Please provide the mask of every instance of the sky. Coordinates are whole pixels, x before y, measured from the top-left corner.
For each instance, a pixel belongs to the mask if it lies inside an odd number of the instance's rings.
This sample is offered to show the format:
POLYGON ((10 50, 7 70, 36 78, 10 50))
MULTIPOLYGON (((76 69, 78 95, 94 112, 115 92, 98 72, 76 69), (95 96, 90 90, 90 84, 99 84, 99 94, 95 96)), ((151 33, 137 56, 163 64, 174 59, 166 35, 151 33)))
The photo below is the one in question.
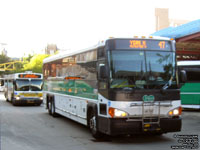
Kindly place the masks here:
MULTIPOLYGON (((191 20, 192 21, 200 18, 199 0, 0 0, 0 43, 7 43, 3 46, 8 52, 8 57, 22 57, 25 55, 36 53, 40 53, 49 44, 56 44, 58 48, 70 51, 86 48, 94 45, 98 43, 98 41, 108 37, 132 37, 135 35, 148 35, 155 32, 155 8, 169 8, 169 18, 172 19, 191 20)), ((2 44, 0 44, 0 49, 2 48, 2 44)))

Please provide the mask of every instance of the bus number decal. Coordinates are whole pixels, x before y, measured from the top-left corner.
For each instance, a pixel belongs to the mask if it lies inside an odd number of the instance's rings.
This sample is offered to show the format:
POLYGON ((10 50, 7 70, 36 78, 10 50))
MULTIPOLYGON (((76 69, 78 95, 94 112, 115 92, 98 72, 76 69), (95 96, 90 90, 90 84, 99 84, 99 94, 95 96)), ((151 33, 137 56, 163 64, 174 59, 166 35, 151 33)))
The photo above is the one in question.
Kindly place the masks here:
POLYGON ((160 41, 162 42, 158 42, 160 43, 158 44, 160 48, 160 49, 164 49, 165 47, 165 41, 160 41))

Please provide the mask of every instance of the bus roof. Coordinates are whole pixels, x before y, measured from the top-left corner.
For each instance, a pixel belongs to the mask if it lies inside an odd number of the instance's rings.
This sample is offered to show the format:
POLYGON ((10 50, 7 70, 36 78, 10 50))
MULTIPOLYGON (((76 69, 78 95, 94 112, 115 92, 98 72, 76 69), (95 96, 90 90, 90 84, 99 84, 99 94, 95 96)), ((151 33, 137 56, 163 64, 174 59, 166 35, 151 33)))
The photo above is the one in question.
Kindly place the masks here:
POLYGON ((196 60, 197 61, 178 61, 177 64, 179 66, 189 66, 196 65, 200 65, 200 61, 196 60))
MULTIPOLYGON (((18 73, 6 75, 4 75, 4 79, 19 79, 20 78, 19 75, 28 75, 26 74, 33 75, 40 75, 40 77, 36 79, 43 79, 43 74, 39 73, 28 73, 24 72, 22 73, 18 73)), ((25 79, 26 77, 24 76, 23 78, 25 79)), ((27 77, 29 78, 30 78, 32 77, 27 77)))
POLYGON ((76 50, 72 52, 67 51, 62 53, 59 53, 55 55, 48 57, 43 60, 43 64, 51 62, 64 58, 68 56, 71 56, 85 52, 90 51, 102 46, 105 46, 106 41, 114 39, 144 39, 159 40, 171 40, 171 39, 166 37, 152 36, 135 36, 133 37, 119 38, 115 38, 113 37, 107 38, 98 42, 98 44, 97 44, 92 47, 91 47, 84 49, 80 50, 76 50))
MULTIPOLYGON (((79 50, 76 50, 72 52, 66 51, 62 53, 59 53, 55 55, 48 57, 43 60, 43 63, 46 63, 58 60, 64 58, 68 56, 72 56, 77 54, 89 51, 96 49, 98 47, 100 47, 100 44, 98 44, 94 46, 89 48, 84 49, 77 51, 79 50)), ((105 44, 106 43, 102 42, 101 46, 104 46, 105 44)))

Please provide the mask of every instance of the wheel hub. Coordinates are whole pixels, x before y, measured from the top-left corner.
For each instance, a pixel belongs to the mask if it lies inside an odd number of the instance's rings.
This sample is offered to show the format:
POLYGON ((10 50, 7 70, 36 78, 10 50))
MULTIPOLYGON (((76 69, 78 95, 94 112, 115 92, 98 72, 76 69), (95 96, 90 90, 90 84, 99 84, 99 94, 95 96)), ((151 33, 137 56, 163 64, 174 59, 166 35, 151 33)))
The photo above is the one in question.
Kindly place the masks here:
POLYGON ((94 115, 90 120, 90 127, 91 129, 96 131, 96 119, 94 115))

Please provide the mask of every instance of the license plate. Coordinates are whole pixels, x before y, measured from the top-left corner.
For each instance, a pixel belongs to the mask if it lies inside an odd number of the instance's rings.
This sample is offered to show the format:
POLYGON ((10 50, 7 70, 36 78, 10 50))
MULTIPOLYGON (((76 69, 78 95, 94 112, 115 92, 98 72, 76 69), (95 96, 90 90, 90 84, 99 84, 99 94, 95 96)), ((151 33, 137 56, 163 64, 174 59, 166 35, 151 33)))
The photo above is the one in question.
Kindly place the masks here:
POLYGON ((145 109, 144 112, 146 114, 153 114, 154 110, 152 109, 145 109))
POLYGON ((26 97, 30 97, 37 96, 37 94, 32 93, 28 93, 23 95, 26 97))
POLYGON ((150 124, 145 124, 144 127, 146 128, 150 127, 150 124))
POLYGON ((23 97, 37 97, 41 95, 42 94, 36 93, 22 93, 24 94, 19 94, 23 97))

